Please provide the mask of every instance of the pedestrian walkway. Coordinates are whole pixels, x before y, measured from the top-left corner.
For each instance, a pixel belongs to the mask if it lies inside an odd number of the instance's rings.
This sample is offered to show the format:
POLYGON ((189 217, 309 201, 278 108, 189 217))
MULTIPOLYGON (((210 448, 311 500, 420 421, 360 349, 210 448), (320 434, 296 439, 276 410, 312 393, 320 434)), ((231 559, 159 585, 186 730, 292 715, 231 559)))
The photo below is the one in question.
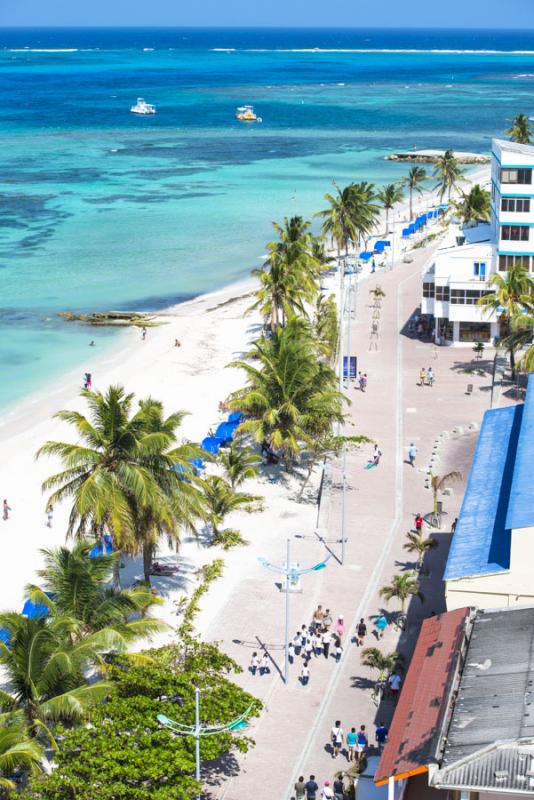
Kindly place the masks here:
MULTIPOLYGON (((276 669, 283 667, 284 594, 276 590, 270 577, 258 570, 230 597, 210 633, 239 663, 248 664, 252 650, 267 642, 274 663, 270 674, 259 677, 244 673, 241 683, 265 701, 265 712, 251 727, 256 746, 238 761, 220 787, 213 787, 212 796, 229 800, 289 798, 298 775, 315 774, 319 785, 348 765, 344 754, 332 759, 331 728, 338 719, 346 732, 365 723, 372 745, 376 723, 390 720, 394 708, 390 699, 377 711, 370 694, 377 676, 360 664, 360 650, 351 640, 361 616, 368 625, 366 646, 378 646, 385 654, 399 648, 408 654, 422 617, 444 610, 441 571, 450 536, 442 532, 438 549, 431 554, 429 576, 421 579, 424 603, 415 598, 409 607, 409 624, 399 644, 399 633, 390 624, 380 642, 373 636, 373 621, 381 608, 390 617, 399 607, 395 600, 386 606, 377 592, 415 560, 404 548, 406 532, 413 528, 415 515, 432 511, 432 497, 424 482, 435 437, 447 430, 445 466, 458 459, 463 467, 463 483, 477 434, 464 433, 472 422, 479 423, 490 399, 491 377, 463 373, 473 354, 469 349, 443 349, 401 334, 419 303, 421 268, 429 252, 419 251, 412 264, 404 264, 377 279, 383 291, 377 337, 370 350, 370 334, 378 318, 369 282, 359 285, 351 339, 353 354, 358 356, 358 368, 367 373, 368 383, 364 393, 353 383, 346 389, 351 401, 348 433, 364 434, 377 443, 382 454, 377 468, 365 469, 374 451, 373 443, 347 455, 346 529, 348 539, 344 566, 331 557, 326 569, 303 578, 302 593, 291 596, 291 631, 310 621, 318 602, 331 609, 333 617, 343 613, 346 627, 341 663, 323 657, 311 658, 309 684, 304 688, 299 681, 300 659, 290 669, 289 686, 284 685, 276 669), (435 378, 433 386, 418 386, 421 367, 432 368, 435 378), (415 469, 407 462, 411 442, 418 448, 415 469), (466 394, 466 383, 474 383, 473 393, 466 394)), ((295 539, 294 557, 302 567, 324 559, 324 548, 309 531, 299 531, 297 518, 295 534, 309 534, 310 538, 295 539)), ((341 477, 339 465, 334 470, 334 489, 329 517, 328 540, 339 540, 341 527, 341 477)), ((457 515, 463 485, 459 482, 445 502, 448 522, 457 515)), ((339 556, 339 544, 328 545, 339 556)), ((279 562, 285 561, 280 547, 279 562)))

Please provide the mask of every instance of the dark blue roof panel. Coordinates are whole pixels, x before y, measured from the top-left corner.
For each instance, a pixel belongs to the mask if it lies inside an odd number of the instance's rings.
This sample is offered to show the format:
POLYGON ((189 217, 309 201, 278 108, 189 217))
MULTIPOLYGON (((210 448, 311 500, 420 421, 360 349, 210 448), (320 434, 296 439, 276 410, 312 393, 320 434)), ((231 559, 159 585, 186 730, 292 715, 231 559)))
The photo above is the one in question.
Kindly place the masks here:
POLYGON ((451 580, 509 570, 511 534, 506 518, 523 408, 522 404, 487 411, 484 416, 456 529, 451 545, 443 580, 451 580))
POLYGON ((534 373, 529 376, 527 395, 523 410, 523 417, 519 437, 515 464, 510 495, 506 525, 510 529, 534 526, 534 482, 533 478, 534 462, 534 373))

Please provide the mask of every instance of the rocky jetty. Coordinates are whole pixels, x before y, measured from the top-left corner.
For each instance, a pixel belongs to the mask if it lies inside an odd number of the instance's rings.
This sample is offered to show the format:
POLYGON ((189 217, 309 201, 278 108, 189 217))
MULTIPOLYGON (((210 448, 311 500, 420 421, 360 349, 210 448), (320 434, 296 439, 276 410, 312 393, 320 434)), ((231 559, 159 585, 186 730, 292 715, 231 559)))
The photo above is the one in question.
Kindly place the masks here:
MULTIPOLYGON (((444 150, 430 150, 422 150, 402 151, 386 156, 386 160, 406 162, 429 163, 434 163, 445 154, 444 150)), ((483 154, 458 151, 454 151, 454 155, 458 162, 465 164, 485 164, 490 162, 490 156, 483 154)))

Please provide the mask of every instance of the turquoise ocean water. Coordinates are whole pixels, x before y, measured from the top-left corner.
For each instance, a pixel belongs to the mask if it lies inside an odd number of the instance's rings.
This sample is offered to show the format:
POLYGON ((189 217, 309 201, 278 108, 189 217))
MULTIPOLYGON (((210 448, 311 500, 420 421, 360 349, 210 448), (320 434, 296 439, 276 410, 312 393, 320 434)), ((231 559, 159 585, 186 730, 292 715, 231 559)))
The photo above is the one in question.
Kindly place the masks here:
POLYGON ((157 31, 5 30, 0 33, 0 341, 0 410, 74 367, 83 367, 91 337, 102 350, 113 345, 117 334, 64 323, 57 317, 58 311, 116 308, 155 309, 244 278, 251 267, 259 265, 272 220, 294 212, 309 216, 324 205, 322 197, 335 181, 366 180, 382 183, 399 178, 406 168, 383 160, 390 151, 418 146, 487 151, 492 136, 501 135, 512 113, 534 114, 534 38, 527 33, 360 31, 157 31), (252 102, 265 121, 260 125, 243 125, 234 119, 235 106, 252 102), (139 118, 128 112, 138 95, 157 105, 156 117, 139 118))

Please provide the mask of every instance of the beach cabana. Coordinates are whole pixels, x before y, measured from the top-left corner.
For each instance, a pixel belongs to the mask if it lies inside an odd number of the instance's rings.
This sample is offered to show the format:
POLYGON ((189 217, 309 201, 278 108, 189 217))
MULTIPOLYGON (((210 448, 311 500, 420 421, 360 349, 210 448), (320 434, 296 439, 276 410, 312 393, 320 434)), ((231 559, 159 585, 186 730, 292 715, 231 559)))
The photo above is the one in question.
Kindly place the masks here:
POLYGON ((190 462, 194 468, 198 471, 203 470, 205 466, 203 460, 200 458, 191 458, 190 462))
POLYGON ((112 540, 110 534, 105 534, 103 540, 100 540, 92 549, 89 554, 89 558, 98 558, 104 555, 110 555, 113 551, 113 545, 112 540))
POLYGON ((403 229, 402 230, 402 236, 403 238, 407 238, 411 235, 413 231, 408 227, 407 227, 403 229))
POLYGON ((223 444, 223 440, 215 436, 208 436, 202 440, 201 445, 202 449, 212 454, 216 455, 223 444))
POLYGON ((372 252, 368 251, 364 251, 359 254, 359 259, 365 262, 367 262, 372 258, 373 254, 372 252))
MULTIPOLYGON (((48 616, 49 610, 47 606, 43 603, 34 603, 29 599, 25 601, 21 614, 29 619, 37 619, 48 616)), ((46 593, 51 599, 52 599, 52 594, 46 593)))
POLYGON ((374 246, 374 253, 379 254, 383 253, 385 249, 385 242, 383 241, 377 241, 374 246))
POLYGON ((236 411, 230 414, 228 418, 228 422, 232 424, 240 424, 241 420, 242 420, 243 416, 242 412, 236 411))
POLYGON ((5 628, 0 628, 0 641, 1 641, 7 646, 9 646, 10 638, 11 640, 11 635, 9 631, 5 628))
POLYGON ((215 432, 215 436, 221 440, 225 444, 231 442, 236 428, 238 423, 231 423, 226 421, 219 424, 215 432))

